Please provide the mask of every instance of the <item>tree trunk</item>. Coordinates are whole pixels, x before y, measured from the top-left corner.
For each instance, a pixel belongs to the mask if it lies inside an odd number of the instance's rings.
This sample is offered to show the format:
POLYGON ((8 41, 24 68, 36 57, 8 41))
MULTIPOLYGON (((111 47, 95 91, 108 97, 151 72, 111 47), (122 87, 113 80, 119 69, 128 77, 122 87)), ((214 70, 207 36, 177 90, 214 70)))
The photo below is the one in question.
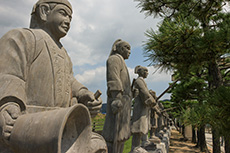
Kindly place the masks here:
POLYGON ((192 142, 195 143, 196 143, 196 130, 194 126, 192 126, 192 142))
POLYGON ((230 153, 230 138, 228 137, 224 138, 225 140, 225 153, 230 153))
POLYGON ((185 126, 183 124, 181 127, 182 131, 183 132, 181 132, 184 138, 185 138, 185 126))
POLYGON ((197 131, 197 143, 196 147, 200 147, 200 128, 198 128, 197 131))
POLYGON ((177 119, 174 119, 172 120, 177 131, 179 131, 180 130, 176 121, 175 120, 177 119))
POLYGON ((208 81, 209 85, 209 89, 212 91, 216 89, 222 85, 223 83, 223 82, 220 70, 216 61, 214 59, 210 61, 209 66, 208 72, 209 76, 209 80, 208 81))
POLYGON ((206 142, 205 135, 205 125, 202 125, 200 128, 200 149, 202 152, 206 152, 207 150, 206 142))
POLYGON ((212 134, 213 148, 213 153, 221 153, 220 146, 220 137, 218 131, 213 128, 212 129, 212 134))
MULTIPOLYGON (((222 76, 221 75, 220 70, 216 61, 214 60, 216 59, 210 59, 208 74, 209 72, 209 82, 208 80, 210 92, 212 92, 223 84, 222 76)), ((216 127, 212 127, 212 133, 213 149, 213 153, 220 153, 221 149, 220 151, 220 139, 219 132, 214 128, 216 127)))

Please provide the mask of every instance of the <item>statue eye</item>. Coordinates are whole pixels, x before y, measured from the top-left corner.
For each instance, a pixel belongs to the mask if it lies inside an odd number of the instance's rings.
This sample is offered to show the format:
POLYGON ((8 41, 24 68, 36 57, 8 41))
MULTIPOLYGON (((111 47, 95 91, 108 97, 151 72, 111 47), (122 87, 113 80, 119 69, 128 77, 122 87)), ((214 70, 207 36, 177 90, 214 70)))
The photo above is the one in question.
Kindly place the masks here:
POLYGON ((128 46, 124 46, 129 50, 130 50, 130 47, 128 46))
POLYGON ((64 10, 60 10, 59 13, 64 16, 67 16, 67 14, 64 10))
POLYGON ((59 12, 62 16, 67 17, 68 16, 71 22, 72 19, 72 16, 68 14, 65 10, 60 10, 59 12))

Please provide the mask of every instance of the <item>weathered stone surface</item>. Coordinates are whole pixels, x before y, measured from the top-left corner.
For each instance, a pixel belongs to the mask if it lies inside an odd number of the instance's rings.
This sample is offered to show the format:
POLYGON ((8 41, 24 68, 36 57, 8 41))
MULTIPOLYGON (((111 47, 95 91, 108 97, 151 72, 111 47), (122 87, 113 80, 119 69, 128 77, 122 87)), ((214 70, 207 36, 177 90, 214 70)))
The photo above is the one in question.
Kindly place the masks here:
POLYGON ((149 141, 154 143, 155 144, 159 144, 161 141, 159 138, 154 135, 155 136, 150 137, 149 141))
POLYGON ((184 129, 184 137, 191 141, 192 139, 192 125, 186 125, 184 129))
POLYGON ((3 153, 7 152, 22 153, 28 152, 41 153, 50 152, 54 153, 69 152, 89 152, 92 144, 94 147, 94 151, 102 149, 106 152, 106 145, 101 136, 95 136, 91 131, 91 124, 90 117, 94 117, 99 112, 102 102, 101 98, 95 97, 93 92, 89 91, 86 87, 77 81, 73 76, 72 65, 71 61, 60 41, 60 39, 66 35, 69 29, 72 15, 72 8, 68 0, 39 0, 34 6, 32 11, 30 28, 18 29, 11 30, 0 39, 0 132, 0 149, 3 153), (96 142, 101 143, 95 146, 96 142))
POLYGON ((147 153, 149 152, 145 150, 145 149, 141 147, 137 147, 133 149, 130 153, 147 153))
POLYGON ((160 144, 157 144, 157 149, 155 150, 157 150, 161 153, 167 153, 166 147, 165 143, 161 142, 160 144))
POLYGON ((10 143, 14 151, 14 152, 21 153, 29 152, 38 153, 63 152, 71 152, 75 151, 80 152, 84 152, 90 145, 84 143, 89 142, 92 136, 91 129, 90 115, 87 109, 84 105, 78 104, 68 108, 62 108, 54 110, 34 113, 26 114, 19 116, 14 125, 13 130, 11 134, 10 143))
POLYGON ((131 131, 133 135, 132 144, 132 150, 140 146, 140 142, 142 137, 142 145, 144 146, 149 143, 150 143, 148 139, 147 134, 150 129, 151 125, 150 124, 150 108, 155 106, 156 104, 154 97, 150 94, 149 90, 146 83, 145 83, 144 79, 147 78, 148 74, 148 69, 145 67, 140 66, 136 66, 135 71, 136 74, 138 74, 138 77, 134 82, 133 90, 138 90, 138 93, 134 99, 133 117, 132 118, 131 131))
POLYGON ((148 69, 146 67, 138 66, 135 69, 135 73, 137 73, 139 75, 137 79, 135 80, 134 87, 136 89, 139 91, 139 94, 135 97, 134 102, 133 114, 132 121, 131 132, 134 133, 138 133, 147 134, 150 129, 150 108, 154 106, 156 104, 155 100, 151 95, 149 92, 149 90, 146 83, 145 84, 144 78, 147 78, 148 73, 148 69))
POLYGON ((106 64, 107 76, 107 96, 108 94, 107 103, 106 117, 102 134, 105 139, 107 143, 109 153, 115 152, 118 153, 122 153, 123 151, 124 142, 129 139, 130 135, 131 135, 130 130, 131 101, 132 97, 130 78, 127 67, 124 60, 129 58, 131 46, 128 43, 118 38, 114 43, 109 57, 106 64))

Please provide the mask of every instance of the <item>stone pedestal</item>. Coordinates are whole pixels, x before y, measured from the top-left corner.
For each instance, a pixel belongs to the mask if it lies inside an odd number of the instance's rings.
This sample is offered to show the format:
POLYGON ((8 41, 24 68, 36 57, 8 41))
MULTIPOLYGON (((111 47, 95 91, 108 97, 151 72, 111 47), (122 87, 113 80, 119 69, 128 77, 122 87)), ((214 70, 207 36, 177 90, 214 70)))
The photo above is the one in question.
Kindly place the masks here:
POLYGON ((185 125, 184 132, 184 137, 191 141, 192 139, 192 125, 187 125, 186 127, 185 125))
POLYGON ((157 117, 156 113, 153 111, 152 110, 153 115, 152 113, 151 124, 152 125, 150 131, 150 136, 149 141, 155 144, 158 144, 162 141, 157 137, 155 136, 156 130, 158 126, 157 117))

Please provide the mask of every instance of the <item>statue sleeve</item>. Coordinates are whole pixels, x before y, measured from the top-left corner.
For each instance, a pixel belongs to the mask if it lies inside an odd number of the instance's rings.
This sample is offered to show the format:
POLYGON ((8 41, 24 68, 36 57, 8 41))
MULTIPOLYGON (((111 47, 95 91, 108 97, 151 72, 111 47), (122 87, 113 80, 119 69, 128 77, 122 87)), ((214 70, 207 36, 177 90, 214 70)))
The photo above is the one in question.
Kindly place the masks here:
POLYGON ((3 36, 0 40, 0 95, 0 106, 10 101, 20 103, 26 103, 25 80, 26 82, 27 76, 27 72, 29 68, 29 64, 28 62, 30 59, 35 47, 35 38, 33 34, 28 30, 24 29, 16 29, 10 31, 3 36))
POLYGON ((74 97, 78 98, 79 96, 79 92, 82 90, 86 90, 84 89, 88 90, 85 86, 76 80, 72 74, 72 97, 74 97))
POLYGON ((148 102, 149 101, 153 102, 151 103, 155 102, 155 101, 151 95, 150 94, 148 88, 147 88, 145 83, 144 80, 138 79, 134 82, 136 83, 135 86, 136 87, 139 89, 139 94, 141 98, 141 99, 146 105, 148 102))
POLYGON ((82 90, 86 90, 84 89, 88 90, 85 86, 78 81, 77 80, 74 76, 73 74, 72 63, 69 57, 71 72, 71 77, 70 75, 71 79, 71 83, 72 87, 71 85, 72 89, 72 97, 79 98, 79 92, 82 90))
POLYGON ((118 57, 114 55, 115 56, 110 56, 109 59, 108 58, 106 65, 107 63, 107 88, 108 92, 115 91, 123 91, 123 89, 120 76, 121 68, 122 68, 121 65, 121 59, 118 58, 120 57, 118 57))

